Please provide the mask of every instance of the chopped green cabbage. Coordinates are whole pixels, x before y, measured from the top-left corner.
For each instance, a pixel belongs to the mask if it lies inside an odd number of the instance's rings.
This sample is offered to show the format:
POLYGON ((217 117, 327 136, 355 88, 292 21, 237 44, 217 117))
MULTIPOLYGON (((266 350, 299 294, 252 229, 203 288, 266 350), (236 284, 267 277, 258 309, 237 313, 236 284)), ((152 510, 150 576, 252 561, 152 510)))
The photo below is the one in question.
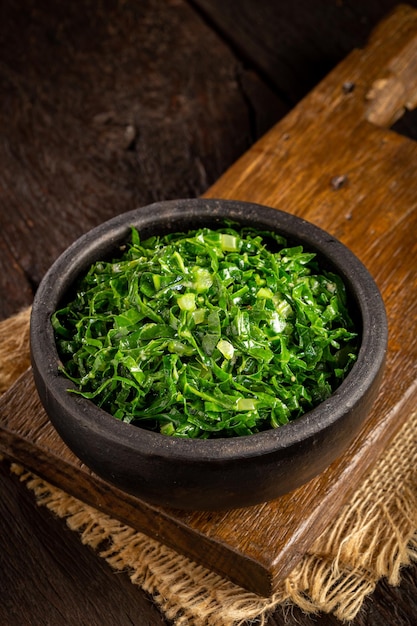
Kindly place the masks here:
POLYGON ((357 335, 347 307, 345 287, 340 277, 319 267, 314 254, 303 250, 302 246, 288 247, 284 239, 276 234, 228 227, 220 231, 204 228, 191 232, 152 237, 142 242, 136 229, 132 228, 132 241, 116 260, 96 262, 78 283, 75 298, 54 314, 52 320, 63 372, 77 387, 72 391, 90 399, 118 419, 169 435, 194 438, 224 437, 248 435, 279 426, 298 417, 330 396, 346 375, 356 358, 358 346, 357 335))

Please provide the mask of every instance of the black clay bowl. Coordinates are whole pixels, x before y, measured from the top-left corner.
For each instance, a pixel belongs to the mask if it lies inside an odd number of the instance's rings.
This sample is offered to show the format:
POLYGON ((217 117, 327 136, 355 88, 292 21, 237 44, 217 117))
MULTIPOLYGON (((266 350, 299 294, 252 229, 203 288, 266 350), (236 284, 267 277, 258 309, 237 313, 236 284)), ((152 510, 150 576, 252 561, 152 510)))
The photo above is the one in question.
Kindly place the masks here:
POLYGON ((311 224, 288 213, 254 204, 230 201, 198 199, 162 202, 123 214, 86 233, 62 254, 44 277, 34 299, 31 322, 31 356, 36 387, 49 418, 62 438, 77 456, 98 475, 123 490, 154 504, 183 509, 223 509, 247 506, 274 499, 305 483, 321 472, 342 453, 361 427, 380 386, 387 345, 387 326, 384 305, 377 287, 367 270, 354 254, 332 236, 311 224), (117 254, 122 244, 129 239, 131 224, 138 229, 143 239, 155 233, 180 232, 203 226, 218 227, 225 218, 266 230, 279 232, 292 244, 301 243, 305 249, 316 252, 321 265, 337 272, 345 281, 360 339, 358 359, 342 383, 327 400, 309 412, 284 426, 249 436, 203 440, 193 440, 170 437, 121 422, 87 400, 68 392, 69 381, 58 372, 59 360, 50 317, 67 295, 74 282, 94 261, 117 254))

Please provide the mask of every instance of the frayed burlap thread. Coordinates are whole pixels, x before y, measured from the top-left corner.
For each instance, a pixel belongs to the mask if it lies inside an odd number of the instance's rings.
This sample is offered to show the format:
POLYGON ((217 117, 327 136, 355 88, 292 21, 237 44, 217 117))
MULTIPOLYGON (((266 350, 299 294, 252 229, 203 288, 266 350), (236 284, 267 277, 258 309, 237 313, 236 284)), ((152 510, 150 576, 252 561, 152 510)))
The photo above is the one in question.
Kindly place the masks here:
MULTIPOLYGON (((392 586, 399 584, 402 568, 417 558, 417 411, 408 420, 372 471, 334 521, 314 544, 273 596, 264 598, 245 590, 160 543, 83 503, 15 464, 11 468, 35 494, 38 504, 45 506, 61 518, 65 518, 69 527, 79 534, 82 542, 91 547, 117 571, 125 571, 132 582, 151 594, 165 616, 177 626, 237 626, 249 623, 264 625, 270 612, 278 607, 296 605, 308 613, 328 612, 345 621, 350 621, 356 616, 367 596, 372 593, 378 581, 384 576, 392 586)), ((8 362, 14 363, 14 373, 24 369, 27 362, 27 345, 16 341, 8 344, 8 362)), ((20 327, 20 336, 27 336, 28 312, 13 320, 13 329, 20 327)), ((10 385, 16 374, 0 381, 0 389, 10 385)), ((5 348, 0 342, 0 361, 5 348)))

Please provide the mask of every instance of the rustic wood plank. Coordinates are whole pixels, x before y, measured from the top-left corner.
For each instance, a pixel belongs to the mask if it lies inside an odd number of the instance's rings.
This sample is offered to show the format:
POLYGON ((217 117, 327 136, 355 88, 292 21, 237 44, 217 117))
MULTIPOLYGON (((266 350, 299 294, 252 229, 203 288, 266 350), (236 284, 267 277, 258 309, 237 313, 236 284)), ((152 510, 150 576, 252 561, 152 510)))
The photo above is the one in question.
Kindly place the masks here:
MULTIPOLYGON (((14 476, 10 476, 7 463, 0 463, 0 514, 2 532, 7 538, 0 553, 0 565, 2 588, 0 608, 0 623, 10 626, 20 626, 24 624, 58 624, 65 621, 66 626, 111 626, 116 623, 121 626, 135 624, 142 626, 168 626, 169 622, 160 615, 148 595, 132 584, 125 573, 116 573, 81 543, 77 535, 66 530, 64 521, 52 516, 45 508, 36 506, 33 496, 14 476), (22 545, 29 548, 22 551, 22 545)), ((401 587, 393 587, 384 582, 380 583, 372 597, 366 601, 364 608, 352 624, 356 626, 386 626, 391 623, 397 626, 414 626, 417 612, 415 589, 415 568, 408 568, 403 574, 401 587)), ((297 608, 280 607, 267 619, 266 626, 287 626, 294 623, 300 626, 311 626, 318 623, 322 626, 340 626, 340 622, 332 615, 319 615, 311 617, 297 608)))
POLYGON ((245 150, 272 119, 278 98, 239 62, 231 51, 184 1, 160 2, 153 0, 97 3, 91 0, 66 5, 46 0, 41 5, 35 0, 3 0, 0 9, 0 190, 0 290, 8 296, 0 299, 0 318, 5 318, 32 301, 33 292, 52 261, 78 236, 100 222, 121 212, 156 200, 199 195, 245 150), (270 111, 268 119, 258 124, 260 110, 270 111))
MULTIPOLYGON (((363 48, 371 32, 381 20, 400 3, 395 0, 366 0, 362 2, 347 0, 332 2, 325 0, 315 0, 313 8, 310 0, 297 0, 293 2, 272 2, 268 0, 229 2, 218 0, 191 0, 193 5, 197 6, 205 17, 222 33, 225 38, 282 96, 292 107, 304 96, 355 48, 363 48)), ((411 0, 406 4, 417 7, 416 0, 411 0)))
MULTIPOLYGON (((187 513, 154 509, 138 502, 140 514, 133 525, 155 536, 155 520, 160 539, 227 575, 240 584, 261 593, 270 593, 337 511, 405 420, 417 400, 417 383, 414 365, 417 359, 417 342, 412 318, 408 314, 415 304, 417 273, 415 264, 417 216, 417 181, 415 175, 417 144, 390 131, 370 123, 367 119, 374 84, 389 68, 399 67, 394 75, 401 82, 405 59, 408 70, 415 67, 415 59, 404 55, 404 50, 411 50, 417 35, 417 12, 404 7, 376 30, 370 44, 363 52, 355 51, 315 90, 237 162, 208 192, 207 196, 235 198, 259 202, 286 209, 313 221, 342 239, 366 263, 378 282, 386 303, 390 329, 388 362, 382 391, 362 431, 346 453, 319 477, 300 489, 276 501, 247 509, 217 513, 187 513), (236 555, 243 560, 244 567, 237 567, 236 555), (391 63, 401 58, 399 66, 391 63)), ((8 424, 2 431, 2 449, 36 469, 36 455, 30 453, 34 441, 21 415, 22 384, 31 385, 27 374, 26 382, 20 381, 3 399, 0 406, 8 424)), ((59 456, 65 466, 68 458, 60 445, 55 442, 40 411, 31 412, 33 420, 40 420, 35 449, 42 452, 40 472, 53 482, 64 480, 61 468, 56 476, 47 459, 50 453, 55 464, 59 456)), ((97 498, 97 506, 114 508, 113 515, 119 515, 119 496, 104 488, 80 465, 77 482, 66 480, 65 486, 81 498, 97 498)), ((406 91, 392 103, 392 110, 397 109, 402 97, 408 101, 410 95, 406 91)), ((75 464, 71 461, 69 475, 73 475, 75 464)))

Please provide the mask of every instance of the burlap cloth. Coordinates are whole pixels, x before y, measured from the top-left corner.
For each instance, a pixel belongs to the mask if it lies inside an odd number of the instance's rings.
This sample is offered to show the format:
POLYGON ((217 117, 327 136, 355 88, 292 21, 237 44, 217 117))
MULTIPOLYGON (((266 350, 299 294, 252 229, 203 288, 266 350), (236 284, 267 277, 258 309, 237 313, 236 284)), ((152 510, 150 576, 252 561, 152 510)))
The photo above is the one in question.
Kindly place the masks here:
MULTIPOLYGON (((11 467, 35 494, 38 503, 45 506, 67 522, 68 526, 79 535, 82 542, 90 546, 116 570, 128 572, 131 582, 150 593, 165 616, 177 626, 235 626, 252 621, 264 625, 269 613, 280 604, 294 603, 307 612, 330 612, 346 622, 354 618, 367 595, 371 593, 379 579, 386 577, 391 585, 399 585, 401 568, 417 558, 417 411, 409 419, 369 475, 358 488, 355 494, 324 534, 318 539, 274 595, 268 598, 260 597, 241 588, 150 538, 84 504, 15 464, 11 467)), ((0 393, 6 390, 29 363, 28 346, 29 309, 0 324, 0 393)))

